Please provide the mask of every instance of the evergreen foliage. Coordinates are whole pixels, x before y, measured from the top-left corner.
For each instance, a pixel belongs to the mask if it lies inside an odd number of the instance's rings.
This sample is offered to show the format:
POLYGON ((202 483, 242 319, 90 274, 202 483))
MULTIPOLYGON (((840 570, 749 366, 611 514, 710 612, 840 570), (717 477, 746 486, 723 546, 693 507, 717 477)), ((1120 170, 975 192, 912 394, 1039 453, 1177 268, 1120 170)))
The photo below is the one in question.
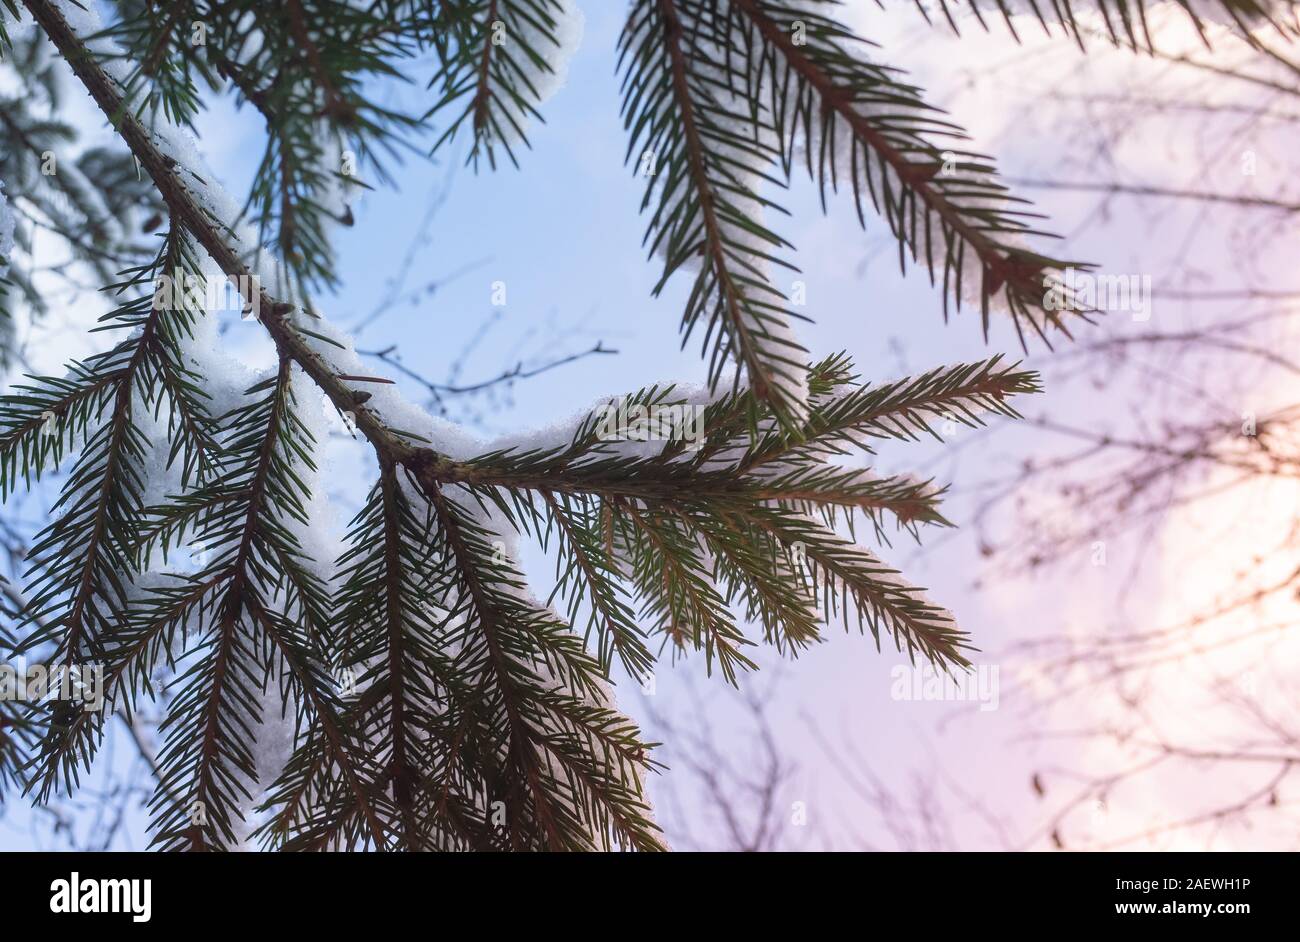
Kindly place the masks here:
MULTIPOLYGON (((710 384, 707 397, 654 386, 622 400, 629 413, 703 408, 700 440, 610 440, 596 408, 559 441, 459 458, 350 369, 351 345, 316 312, 311 296, 334 283, 330 226, 352 223, 347 198, 364 176, 383 182, 397 155, 463 141, 476 168, 522 163, 529 120, 540 119, 574 4, 557 0, 338 0, 121 2, 107 25, 67 0, 5 0, 0 47, 30 93, 0 104, 0 178, 24 217, 68 234, 79 259, 93 266, 119 305, 98 329, 116 332, 114 345, 55 376, 25 377, 0 402, 0 488, 6 494, 61 472, 59 503, 30 554, 25 593, 5 594, 0 643, 59 663, 103 663, 109 712, 157 699, 167 706, 153 814, 153 843, 162 849, 229 850, 251 839, 270 849, 654 849, 663 846, 644 793, 651 748, 613 703, 611 673, 646 678, 664 652, 701 652, 707 668, 738 684, 758 639, 794 656, 834 621, 950 670, 965 669, 971 643, 950 616, 882 559, 893 535, 946 525, 935 483, 853 470, 839 461, 882 440, 918 440, 949 416, 969 426, 1016 413, 1014 399, 1039 390, 1034 375, 993 357, 886 383, 858 377, 844 354, 810 363, 773 271, 792 270, 793 249, 763 218, 785 212, 772 198, 806 170, 827 202, 844 192, 863 221, 880 216, 898 243, 900 263, 924 267, 950 304, 976 303, 986 334, 1002 310, 1024 341, 1068 333, 1070 316, 1043 303, 1054 272, 1073 264, 1040 251, 1036 216, 1001 183, 992 160, 963 148, 964 133, 819 0, 633 0, 620 46, 628 163, 646 178, 647 248, 664 262, 657 293, 678 271, 693 280, 681 329, 701 342, 710 384), (274 369, 231 397, 201 370, 196 341, 208 312, 185 292, 158 293, 161 276, 201 278, 212 265, 238 283, 279 353, 274 369), (302 402, 320 394, 355 423, 379 470, 338 558, 320 558, 311 535, 319 444, 302 402), (213 92, 227 87, 264 122, 267 149, 244 205, 253 233, 178 142, 213 92), (60 90, 50 52, 56 49, 118 133, 123 147, 89 152, 42 186, 40 156, 73 133, 49 113, 60 90), (427 111, 408 115, 380 103, 383 82, 404 80, 420 62, 432 64, 427 111), (535 539, 556 559, 556 589, 545 601, 531 593, 514 544, 535 539), (288 729, 288 759, 264 769, 266 729, 288 729)), ((42 800, 77 787, 104 739, 107 713, 0 703, 0 783, 42 800)), ((1133 0, 1097 0, 1116 41, 1139 45, 1143 5, 1133 0)), ((14 294, 35 314, 45 306, 22 265, 11 259, 14 294)), ((1234 19, 1281 14, 1257 0, 1221 0, 1234 19)), ((1041 18, 1079 32, 1070 6, 1030 3, 1041 18)), ((33 225, 21 225, 15 260, 30 254, 33 225)))

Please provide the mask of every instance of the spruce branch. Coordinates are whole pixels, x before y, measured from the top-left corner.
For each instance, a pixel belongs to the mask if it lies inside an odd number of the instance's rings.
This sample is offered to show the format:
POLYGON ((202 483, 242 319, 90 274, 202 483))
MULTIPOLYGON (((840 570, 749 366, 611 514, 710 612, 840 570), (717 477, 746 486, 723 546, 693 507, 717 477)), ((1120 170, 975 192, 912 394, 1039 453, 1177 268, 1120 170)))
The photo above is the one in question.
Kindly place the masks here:
POLYGON ((200 107, 199 84, 218 89, 221 77, 230 80, 266 119, 267 146, 250 191, 249 204, 264 240, 277 246, 291 277, 294 294, 305 297, 312 288, 333 283, 332 253, 327 230, 334 222, 348 222, 350 209, 338 203, 349 187, 360 186, 355 163, 366 160, 386 179, 380 152, 393 153, 409 144, 404 136, 416 123, 408 116, 373 103, 359 90, 370 77, 396 78, 399 74, 389 60, 412 56, 415 45, 404 35, 423 19, 423 12, 390 4, 355 5, 329 0, 292 0, 282 14, 271 14, 264 4, 195 2, 172 3, 164 16, 150 4, 128 3, 111 26, 82 40, 100 65, 111 66, 126 107, 142 120, 151 121, 157 111, 177 125, 190 127, 200 107))
POLYGON ((473 140, 466 160, 477 168, 480 159, 485 155, 492 170, 497 168, 497 147, 502 148, 513 165, 518 168, 517 144, 530 146, 524 125, 533 120, 543 121, 538 80, 555 72, 550 58, 561 46, 560 19, 566 12, 561 0, 457 0, 441 3, 437 14, 440 37, 436 44, 442 67, 428 87, 440 86, 442 96, 426 111, 425 120, 450 111, 454 115, 432 148, 435 153, 453 140, 467 123, 473 140))
POLYGON ((860 222, 865 226, 864 202, 869 201, 899 239, 900 265, 909 256, 943 282, 946 318, 950 299, 960 308, 967 283, 975 284, 986 339, 990 328, 990 302, 1000 294, 1024 344, 1023 321, 1049 346, 1048 325, 1069 335, 1069 326, 1045 300, 1054 271, 1087 265, 1054 259, 1022 246, 1025 236, 1046 236, 1031 227, 1032 213, 1000 183, 990 159, 960 148, 966 134, 924 101, 919 90, 905 82, 897 71, 866 60, 864 42, 821 11, 834 9, 831 3, 779 0, 726 0, 728 31, 752 63, 747 80, 751 96, 763 99, 780 146, 784 171, 788 178, 801 148, 809 175, 817 181, 825 204, 827 189, 837 190, 841 179, 849 180, 860 222))
POLYGON ((711 671, 715 658, 724 679, 737 685, 737 669, 753 670, 757 665, 742 652, 742 648, 751 644, 736 625, 725 598, 706 570, 697 565, 699 550, 692 535, 666 516, 653 516, 625 503, 619 542, 632 562, 631 576, 643 601, 641 615, 654 621, 669 641, 684 649, 688 639, 693 647, 705 653, 707 668, 711 671))
MULTIPOLYGON (((320 796, 342 791, 349 813, 334 814, 330 821, 333 835, 346 830, 351 836, 342 846, 386 848, 388 841, 384 822, 387 808, 373 783, 383 780, 349 719, 346 704, 341 701, 318 653, 318 638, 294 621, 261 608, 255 601, 251 603, 254 614, 285 668, 293 687, 314 718, 306 743, 287 763, 279 778, 270 786, 260 811, 275 810, 273 817, 254 834, 268 845, 288 849, 296 838, 312 831, 311 818, 314 808, 336 810, 334 806, 320 796)), ((317 849, 329 843, 317 837, 317 849)))
POLYGON ((156 818, 154 843, 166 848, 200 850, 233 846, 239 840, 234 829, 234 803, 253 799, 246 781, 256 781, 256 768, 250 745, 257 738, 251 730, 262 722, 257 693, 260 661, 246 613, 246 593, 252 595, 257 553, 261 518, 273 497, 269 493, 277 446, 286 418, 291 363, 283 359, 267 398, 256 404, 259 421, 236 422, 243 435, 232 447, 247 462, 248 482, 241 481, 244 500, 222 508, 221 528, 210 523, 204 530, 234 537, 230 547, 198 580, 216 579, 219 599, 195 664, 176 681, 184 687, 173 703, 162 729, 168 733, 168 742, 160 757, 168 783, 188 797, 183 808, 167 804, 156 818), (194 728, 201 730, 196 742, 193 735, 194 728))
POLYGON ((492 544, 493 532, 474 520, 458 500, 439 487, 429 500, 439 523, 439 546, 469 604, 460 656, 485 689, 480 701, 490 721, 484 733, 497 743, 494 752, 505 757, 497 784, 512 820, 511 840, 525 839, 556 851, 615 846, 652 850, 661 847, 640 792, 639 777, 647 762, 636 729, 608 706, 599 663, 587 653, 568 625, 523 596, 523 579, 507 555, 492 544))
POLYGON ((772 267, 796 270, 774 254, 791 246, 755 218, 764 208, 780 209, 757 193, 776 154, 759 126, 752 135, 734 126, 736 74, 729 50, 682 14, 698 5, 690 0, 647 0, 634 4, 620 41, 619 67, 624 73, 624 122, 629 135, 627 157, 648 180, 642 209, 656 203, 644 238, 651 251, 664 254, 664 272, 654 291, 658 296, 676 269, 699 268, 682 320, 684 342, 699 327, 708 354, 710 387, 717 387, 729 362, 742 366, 758 399, 769 404, 783 421, 797 422, 804 410, 808 354, 790 334, 790 321, 797 318, 781 292, 771 282, 772 267))
MULTIPOLYGON (((329 602, 323 582, 309 570, 294 527, 308 525, 305 503, 312 496, 302 474, 312 469, 313 439, 297 416, 292 385, 293 365, 284 358, 273 377, 251 388, 252 400, 222 419, 224 451, 218 478, 167 506, 151 509, 151 515, 188 514, 190 500, 207 510, 194 526, 205 543, 213 547, 214 559, 195 575, 175 577, 180 586, 201 588, 185 617, 184 637, 194 634, 198 641, 179 658, 194 662, 172 685, 181 687, 163 724, 170 738, 160 758, 170 786, 186 796, 185 807, 168 806, 155 816, 156 845, 197 850, 229 848, 242 838, 235 826, 259 779, 250 745, 258 739, 252 731, 264 722, 262 700, 269 674, 282 678, 281 709, 288 709, 291 689, 337 744, 340 735, 334 706, 325 694, 324 663, 315 640, 326 636, 329 602), (227 494, 225 501, 211 500, 213 491, 227 494)), ((177 594, 165 592, 152 596, 164 602, 177 594)), ((348 761, 343 772, 355 776, 348 761)))
MULTIPOLYGON (((145 461, 154 447, 138 423, 142 413, 167 414, 172 439, 167 465, 181 458, 183 481, 209 469, 211 444, 204 398, 179 353, 180 335, 189 330, 193 315, 182 296, 179 305, 157 303, 152 282, 162 271, 182 272, 187 259, 182 236, 172 231, 154 263, 131 272, 114 290, 129 294, 148 289, 107 316, 108 328, 131 331, 130 338, 72 368, 73 380, 35 379, 32 394, 9 397, 0 402, 9 431, 0 442, 0 472, 5 490, 12 486, 20 462, 23 475, 38 475, 61 458, 64 443, 85 435, 86 443, 55 507, 56 519, 39 534, 27 556, 35 583, 26 613, 30 628, 18 650, 29 651, 52 643, 54 659, 70 669, 107 656, 128 609, 136 573, 134 535, 144 511, 145 461)), ((76 712, 50 724, 32 761, 39 795, 48 795, 59 780, 70 789, 81 768, 88 767, 104 723, 99 718, 76 712)))
MULTIPOLYGON (((249 247, 215 210, 218 191, 176 160, 166 131, 151 128, 99 44, 92 54, 54 2, 23 1, 158 189, 172 219, 166 259, 194 269, 200 247, 245 296, 277 350, 277 368, 225 415, 211 418, 184 353, 193 321, 137 298, 116 319, 139 332, 61 380, 38 380, 0 407, 0 485, 43 473, 84 437, 67 509, 93 524, 49 537, 45 605, 114 614, 80 629, 70 650, 92 651, 106 662, 110 702, 128 708, 166 672, 174 675, 154 811, 155 845, 181 849, 235 848, 261 792, 262 844, 282 849, 659 849, 641 778, 654 767, 635 726, 616 711, 606 682, 615 657, 639 678, 652 668, 651 631, 679 649, 696 648, 732 682, 752 666, 742 620, 759 623, 765 641, 792 655, 820 640, 820 625, 833 617, 946 667, 965 667, 968 642, 948 615, 837 526, 866 519, 882 543, 887 529, 944 525, 934 482, 882 476, 835 462, 881 438, 916 439, 942 417, 974 425, 1015 411, 1006 400, 1038 389, 1034 375, 990 359, 884 385, 862 385, 843 355, 812 366, 786 330, 791 315, 769 275, 786 244, 758 220, 770 166, 789 170, 795 137, 825 145, 812 110, 833 126, 861 112, 840 85, 882 74, 861 63, 842 75, 832 35, 796 61, 774 32, 787 10, 772 3, 638 0, 623 38, 625 115, 633 148, 650 141, 661 164, 648 192, 650 250, 666 252, 665 280, 679 267, 699 265, 684 327, 704 330, 712 392, 685 397, 657 386, 625 398, 639 410, 699 410, 700 437, 611 435, 595 409, 558 445, 500 447, 454 460, 420 428, 399 429, 351 347, 302 304, 303 290, 274 293, 251 276, 249 247), (298 410, 295 389, 305 378, 352 421, 375 454, 380 473, 337 561, 314 558, 299 536, 312 524, 316 443, 298 410), (509 543, 519 533, 556 550, 557 588, 546 604, 534 599, 509 543), (258 740, 279 716, 295 730, 293 752, 267 790, 258 740), (144 456, 161 447, 179 468, 179 492, 145 507, 144 456), (194 572, 150 572, 151 561, 198 539, 215 554, 194 572), (785 75, 799 119, 754 93, 769 75, 785 75), (137 399, 149 406, 164 443, 143 436, 137 399), (725 362, 740 363, 749 379, 717 390, 725 362), (334 673, 359 674, 355 696, 339 692, 334 673), (55 415, 53 441, 40 438, 42 412, 55 415), (575 628, 585 614, 594 652, 575 628), (95 551, 69 559, 86 538, 95 551)), ((395 15, 392 59, 423 41, 398 3, 314 19, 319 3, 294 0, 283 23, 268 25, 267 49, 284 53, 274 66, 239 49, 232 32, 206 60, 260 110, 273 140, 258 193, 280 224, 280 246, 300 275, 329 256, 321 227, 299 225, 322 190, 320 132, 383 140, 391 125, 380 116, 370 128, 358 81, 393 68, 381 50, 381 19, 395 15)), ((431 38, 454 96, 488 158, 532 105, 538 57, 525 48, 492 49, 487 28, 509 8, 521 17, 509 39, 554 35, 553 0, 444 3, 423 22, 461 30, 431 38)), ((45 740, 39 794, 88 765, 104 724, 90 717, 45 740)), ((907 214, 926 202, 891 125, 873 113, 858 141, 911 187, 907 214)), ((191 58, 174 44, 185 14, 148 18, 148 74, 191 58)), ((138 290, 149 279, 142 268, 125 285, 138 290)), ((823 157, 823 183, 840 172, 823 157)))
MULTIPOLYGON (((365 507, 358 513, 348 537, 349 548, 339 560, 341 585, 333 604, 347 630, 336 642, 336 658, 341 670, 360 672, 355 681, 362 693, 346 713, 347 723, 378 758, 370 789, 391 813, 385 815, 394 825, 383 829, 376 846, 408 850, 425 849, 429 840, 417 800, 429 791, 428 771, 432 766, 441 705, 447 702, 447 690, 458 683, 438 641, 444 631, 440 614, 430 601, 440 593, 438 585, 429 581, 429 520, 414 509, 398 485, 398 468, 385 464, 365 507)), ((344 820, 357 812, 356 795, 339 795, 333 819, 344 820)), ((293 836, 296 842, 330 840, 329 831, 317 833, 308 828, 293 836)))
POLYGON ((600 503, 544 490, 541 495, 549 511, 545 518, 558 535, 557 582, 552 595, 569 598, 568 621, 577 624, 580 604, 584 598, 589 602, 588 637, 593 628, 597 635, 598 656, 603 672, 608 674, 614 655, 633 677, 644 678, 653 667, 653 658, 643 641, 643 634, 616 578, 617 563, 606 550, 600 531, 600 503))
POLYGON ((778 460, 801 461, 845 454, 857 449, 872 453, 871 440, 890 438, 916 440, 922 433, 941 441, 932 424, 942 418, 973 428, 985 424, 985 415, 1020 418, 1009 398, 1042 391, 1035 373, 1002 366, 1000 355, 984 361, 939 368, 920 375, 878 385, 856 383, 846 360, 836 365, 845 370, 830 393, 818 399, 806 425, 794 436, 775 428, 756 439, 738 465, 746 473, 778 460))
MULTIPOLYGON (((0 788, 6 793, 11 786, 26 790, 28 778, 24 768, 29 754, 44 733, 44 716, 34 711, 26 710, 19 704, 6 698, 0 701, 0 788)), ((26 607, 25 600, 9 582, 0 577, 0 649, 7 654, 17 649, 18 637, 14 629, 20 617, 20 610, 26 607)))
MULTIPOLYGON (((574 846, 591 839, 583 809, 619 841, 654 847, 637 788, 630 788, 623 779, 632 755, 643 755, 641 747, 628 740, 629 731, 609 732, 616 716, 603 708, 594 714, 563 696, 551 694, 521 705, 513 701, 509 711, 518 721, 533 720, 525 731, 516 722, 511 742, 515 764, 529 793, 510 792, 520 818, 535 820, 551 846, 574 846), (602 740, 607 748, 613 734, 624 757, 615 771, 600 765, 579 766, 579 746, 602 740), (564 794, 550 763, 564 764, 568 780, 583 779, 573 800, 555 802, 548 791, 564 794), (544 715, 526 715, 524 711, 546 710, 544 715), (545 760, 536 750, 545 747, 545 760)), ((213 818, 218 846, 231 838, 231 811, 250 772, 250 756, 228 737, 234 725, 243 725, 247 715, 226 711, 222 685, 229 681, 229 660, 246 661, 249 650, 233 619, 239 615, 235 594, 222 611, 217 646, 189 676, 198 684, 177 701, 184 713, 207 717, 203 749, 197 754, 182 748, 180 719, 171 724, 171 750, 165 755, 178 778, 198 773, 197 790, 213 818), (220 665, 221 686, 212 680, 220 665)), ((170 205, 227 274, 246 285, 254 282, 218 222, 210 218, 144 128, 129 115, 122 115, 118 128, 170 205)), ((578 641, 555 635, 568 627, 484 592, 482 582, 475 582, 477 603, 493 632, 529 629, 533 640, 546 638, 549 663, 565 665, 568 680, 578 680, 591 696, 599 666, 586 660, 578 641)), ((282 354, 282 363, 297 362, 341 409, 356 405, 350 388, 316 355, 288 319, 289 307, 262 293, 264 323, 282 354)), ((120 96, 112 81, 86 57, 77 57, 78 39, 58 10, 36 0, 28 6, 57 45, 74 53, 70 58, 77 73, 106 114, 119 113, 120 96)), ((415 449, 364 408, 357 413, 357 424, 381 454, 419 473, 425 493, 437 496, 435 471, 447 463, 432 451, 415 449)), ((159 841, 209 847, 210 837, 177 815, 159 815, 159 841)), ((495 639, 487 644, 502 672, 512 667, 495 639)), ((452 518, 443 506, 444 525, 452 518)), ((466 542, 456 543, 464 554, 466 542)))

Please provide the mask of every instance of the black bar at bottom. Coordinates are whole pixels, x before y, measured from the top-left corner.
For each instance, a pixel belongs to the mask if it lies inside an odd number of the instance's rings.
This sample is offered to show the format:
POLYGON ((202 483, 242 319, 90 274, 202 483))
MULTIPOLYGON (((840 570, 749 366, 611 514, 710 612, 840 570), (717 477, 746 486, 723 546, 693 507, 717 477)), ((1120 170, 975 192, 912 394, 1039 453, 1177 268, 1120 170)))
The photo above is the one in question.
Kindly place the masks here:
POLYGON ((927 930, 1023 927, 1041 932, 1101 925, 1181 932, 1191 929, 1214 931, 1296 925, 1296 859, 1293 855, 1221 853, 1010 854, 602 855, 572 856, 220 855, 0 853, 5 928, 32 926, 139 932, 248 927, 402 932, 402 923, 458 934, 456 924, 469 918, 497 931, 513 923, 525 931, 608 931, 617 926, 689 928, 698 912, 726 925, 731 918, 850 919, 849 926, 884 928, 900 918, 927 930))

